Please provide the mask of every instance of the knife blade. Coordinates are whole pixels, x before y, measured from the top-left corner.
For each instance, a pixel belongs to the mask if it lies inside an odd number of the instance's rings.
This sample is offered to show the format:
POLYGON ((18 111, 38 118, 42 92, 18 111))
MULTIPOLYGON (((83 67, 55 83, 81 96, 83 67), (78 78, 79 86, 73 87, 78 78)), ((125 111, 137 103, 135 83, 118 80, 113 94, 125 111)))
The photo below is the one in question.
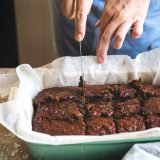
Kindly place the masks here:
POLYGON ((79 47, 81 60, 81 69, 82 79, 83 83, 82 88, 84 87, 84 78, 83 65, 83 60, 82 53, 82 49, 81 40, 79 43, 79 47))
MULTIPOLYGON (((81 60, 80 64, 81 62, 80 66, 81 64, 81 75, 79 81, 80 79, 79 83, 79 87, 81 88, 83 99, 84 104, 85 102, 85 85, 84 76, 83 67, 83 63, 82 50, 82 45, 80 40, 79 43, 79 51, 81 59, 80 62, 81 60)), ((75 27, 76 25, 76 17, 75 19, 74 23, 75 21, 75 27)))
POLYGON ((79 87, 81 87, 83 99, 83 100, 85 104, 85 82, 84 77, 83 64, 82 50, 81 40, 79 43, 79 49, 81 60, 80 59, 81 63, 80 61, 81 65, 80 63, 81 67, 81 74, 80 78, 79 87))

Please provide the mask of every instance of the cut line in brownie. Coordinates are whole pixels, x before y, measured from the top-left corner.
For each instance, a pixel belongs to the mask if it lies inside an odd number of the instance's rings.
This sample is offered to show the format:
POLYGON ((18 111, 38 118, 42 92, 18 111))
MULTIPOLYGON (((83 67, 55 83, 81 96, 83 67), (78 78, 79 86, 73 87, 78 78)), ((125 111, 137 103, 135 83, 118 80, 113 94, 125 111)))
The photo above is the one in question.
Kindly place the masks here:
POLYGON ((44 102, 40 104, 39 105, 36 112, 36 116, 47 117, 45 118, 51 119, 66 120, 73 121, 77 119, 81 119, 83 118, 83 114, 81 112, 81 107, 82 109, 81 105, 75 102, 70 100, 71 101, 65 101, 60 103, 56 102, 44 102))
POLYGON ((111 89, 111 85, 107 85, 109 84, 105 85, 87 85, 85 89, 86 89, 85 96, 86 94, 86 100, 88 101, 101 100, 108 101, 112 100, 112 96, 113 97, 110 91, 111 89))
POLYGON ((144 107, 143 110, 145 111, 143 111, 145 115, 150 114, 160 114, 160 98, 158 97, 153 97, 149 98, 149 99, 144 101, 143 104, 144 102, 144 107))
POLYGON ((113 110, 112 103, 110 100, 109 102, 105 101, 95 101, 93 102, 92 102, 85 104, 85 109, 87 114, 91 117, 109 117, 113 115, 113 110))
POLYGON ((112 86, 113 88, 113 92, 116 97, 121 98, 132 98, 136 96, 136 90, 130 86, 126 84, 113 84, 112 86))
POLYGON ((144 83, 140 83, 138 87, 139 93, 140 91, 141 95, 142 93, 144 98, 149 97, 154 97, 152 96, 159 97, 160 97, 160 87, 155 85, 144 83))
POLYGON ((117 127, 117 132, 119 133, 128 132, 132 132, 145 130, 145 125, 143 119, 143 117, 141 116, 135 115, 137 116, 125 117, 118 120, 117 121, 116 125, 117 127))
POLYGON ((53 120, 43 119, 43 120, 37 123, 36 124, 33 120, 33 131, 35 131, 48 134, 53 136, 60 135, 58 136, 63 135, 85 135, 85 122, 84 124, 83 120, 77 120, 72 122, 59 120, 53 120))
POLYGON ((56 87, 52 88, 44 89, 43 91, 39 92, 37 96, 35 97, 34 102, 36 104, 46 101, 48 101, 59 102, 69 100, 80 100, 82 99, 82 95, 81 91, 79 87, 56 87))
POLYGON ((140 103, 138 99, 137 98, 133 98, 125 101, 119 102, 114 103, 115 116, 118 117, 127 116, 140 113, 140 103))
POLYGON ((112 134, 116 133, 115 126, 115 124, 112 118, 101 118, 103 117, 99 118, 95 117, 96 118, 93 118, 87 121, 86 124, 87 124, 86 127, 86 135, 105 135, 112 134))
POLYGON ((146 122, 147 128, 149 128, 160 127, 160 116, 155 114, 153 115, 147 115, 146 118, 146 122))

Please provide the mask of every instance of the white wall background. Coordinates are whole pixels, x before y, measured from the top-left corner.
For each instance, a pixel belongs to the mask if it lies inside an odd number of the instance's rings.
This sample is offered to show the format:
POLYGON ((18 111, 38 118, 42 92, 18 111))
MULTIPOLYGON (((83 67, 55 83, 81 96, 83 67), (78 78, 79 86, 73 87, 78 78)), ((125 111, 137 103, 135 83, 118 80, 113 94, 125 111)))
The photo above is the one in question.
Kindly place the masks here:
POLYGON ((19 56, 19 62, 22 63, 28 63, 34 67, 42 66, 43 65, 50 62, 54 59, 55 59, 56 53, 55 55, 52 43, 53 45, 52 31, 51 12, 49 2, 48 0, 15 0, 16 23, 17 25, 18 42, 19 56))

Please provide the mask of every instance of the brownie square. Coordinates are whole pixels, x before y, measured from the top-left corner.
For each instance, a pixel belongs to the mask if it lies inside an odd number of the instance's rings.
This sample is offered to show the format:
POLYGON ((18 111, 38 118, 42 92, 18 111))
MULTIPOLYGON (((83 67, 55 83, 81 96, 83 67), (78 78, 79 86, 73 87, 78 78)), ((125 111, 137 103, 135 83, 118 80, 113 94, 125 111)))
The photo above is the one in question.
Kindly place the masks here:
POLYGON ((160 97, 160 87, 155 85, 145 83, 141 83, 138 88, 140 93, 142 93, 144 97, 152 97, 150 96, 160 97))
POLYGON ((137 98, 133 98, 122 102, 118 102, 114 103, 115 113, 116 117, 126 116, 136 114, 140 112, 140 103, 138 99, 137 98))
POLYGON ((86 85, 86 90, 85 94, 86 96, 86 100, 90 101, 97 100, 111 100, 112 98, 112 94, 110 93, 111 85, 88 85, 87 87, 86 85))
POLYGON ((112 118, 99 118, 95 117, 97 118, 93 118, 87 121, 87 127, 86 125, 87 129, 86 134, 89 135, 103 135, 112 134, 116 133, 115 128, 115 123, 114 123, 112 118))
POLYGON ((131 98, 135 97, 136 94, 136 90, 134 89, 130 86, 126 84, 114 84, 113 86, 112 84, 114 94, 118 97, 121 98, 131 98))
POLYGON ((145 115, 150 114, 160 114, 160 98, 156 97, 153 97, 149 98, 150 99, 144 101, 144 107, 143 110, 144 108, 144 113, 145 115))
POLYGON ((80 107, 81 107, 80 104, 76 103, 72 101, 66 101, 64 102, 59 103, 57 102, 48 102, 48 103, 46 102, 40 103, 37 109, 35 117, 36 116, 40 117, 39 116, 48 118, 49 119, 67 120, 73 121, 77 119, 82 119, 83 117, 82 112, 81 114, 80 107))
POLYGON ((42 119, 41 121, 35 123, 33 120, 33 131, 35 131, 48 134, 53 136, 58 135, 85 135, 85 125, 83 121, 82 120, 78 120, 71 122, 67 121, 55 120, 42 119))
POLYGON ((147 115, 146 118, 146 122, 147 128, 149 128, 160 127, 160 116, 156 115, 147 115))
POLYGON ((108 117, 112 115, 113 115, 113 111, 112 102, 110 101, 111 102, 99 101, 94 101, 96 102, 89 103, 85 105, 86 113, 91 117, 99 116, 99 117, 101 116, 108 117))
POLYGON ((44 91, 39 92, 37 96, 35 97, 34 102, 36 104, 46 101, 61 102, 61 101, 70 100, 75 100, 82 99, 82 97, 80 89, 77 87, 54 87, 52 88, 42 90, 44 91))
POLYGON ((126 132, 133 132, 138 131, 145 130, 145 125, 143 121, 143 117, 136 115, 138 116, 126 117, 122 118, 118 120, 117 121, 117 130, 119 133, 126 132))

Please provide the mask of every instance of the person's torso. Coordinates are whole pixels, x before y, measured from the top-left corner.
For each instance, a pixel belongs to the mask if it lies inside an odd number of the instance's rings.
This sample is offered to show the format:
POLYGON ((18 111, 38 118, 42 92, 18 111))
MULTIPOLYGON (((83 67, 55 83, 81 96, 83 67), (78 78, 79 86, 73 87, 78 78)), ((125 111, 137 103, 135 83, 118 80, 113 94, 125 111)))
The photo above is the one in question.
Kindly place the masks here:
MULTIPOLYGON (((128 32, 122 47, 120 50, 114 50, 112 46, 112 42, 109 49, 108 54, 124 54, 129 55, 133 58, 135 58, 137 54, 138 54, 144 51, 150 50, 154 48, 160 47, 160 1, 158 0, 151 0, 144 26, 144 31, 142 35, 139 39, 135 40, 130 37, 130 33, 128 32)), ((84 54, 86 55, 91 54, 95 55, 96 53, 96 45, 98 37, 98 33, 99 31, 95 26, 96 23, 100 17, 105 1, 106 0, 94 0, 93 3, 90 14, 88 16, 87 24, 86 33, 85 37, 82 43, 82 49, 84 54)), ((61 38, 59 38, 62 43, 63 44, 60 46, 61 54, 63 51, 63 55, 79 56, 79 44, 74 39, 74 21, 71 21, 66 18, 62 16, 61 17, 60 23, 61 30, 59 36, 61 33, 61 38)))

